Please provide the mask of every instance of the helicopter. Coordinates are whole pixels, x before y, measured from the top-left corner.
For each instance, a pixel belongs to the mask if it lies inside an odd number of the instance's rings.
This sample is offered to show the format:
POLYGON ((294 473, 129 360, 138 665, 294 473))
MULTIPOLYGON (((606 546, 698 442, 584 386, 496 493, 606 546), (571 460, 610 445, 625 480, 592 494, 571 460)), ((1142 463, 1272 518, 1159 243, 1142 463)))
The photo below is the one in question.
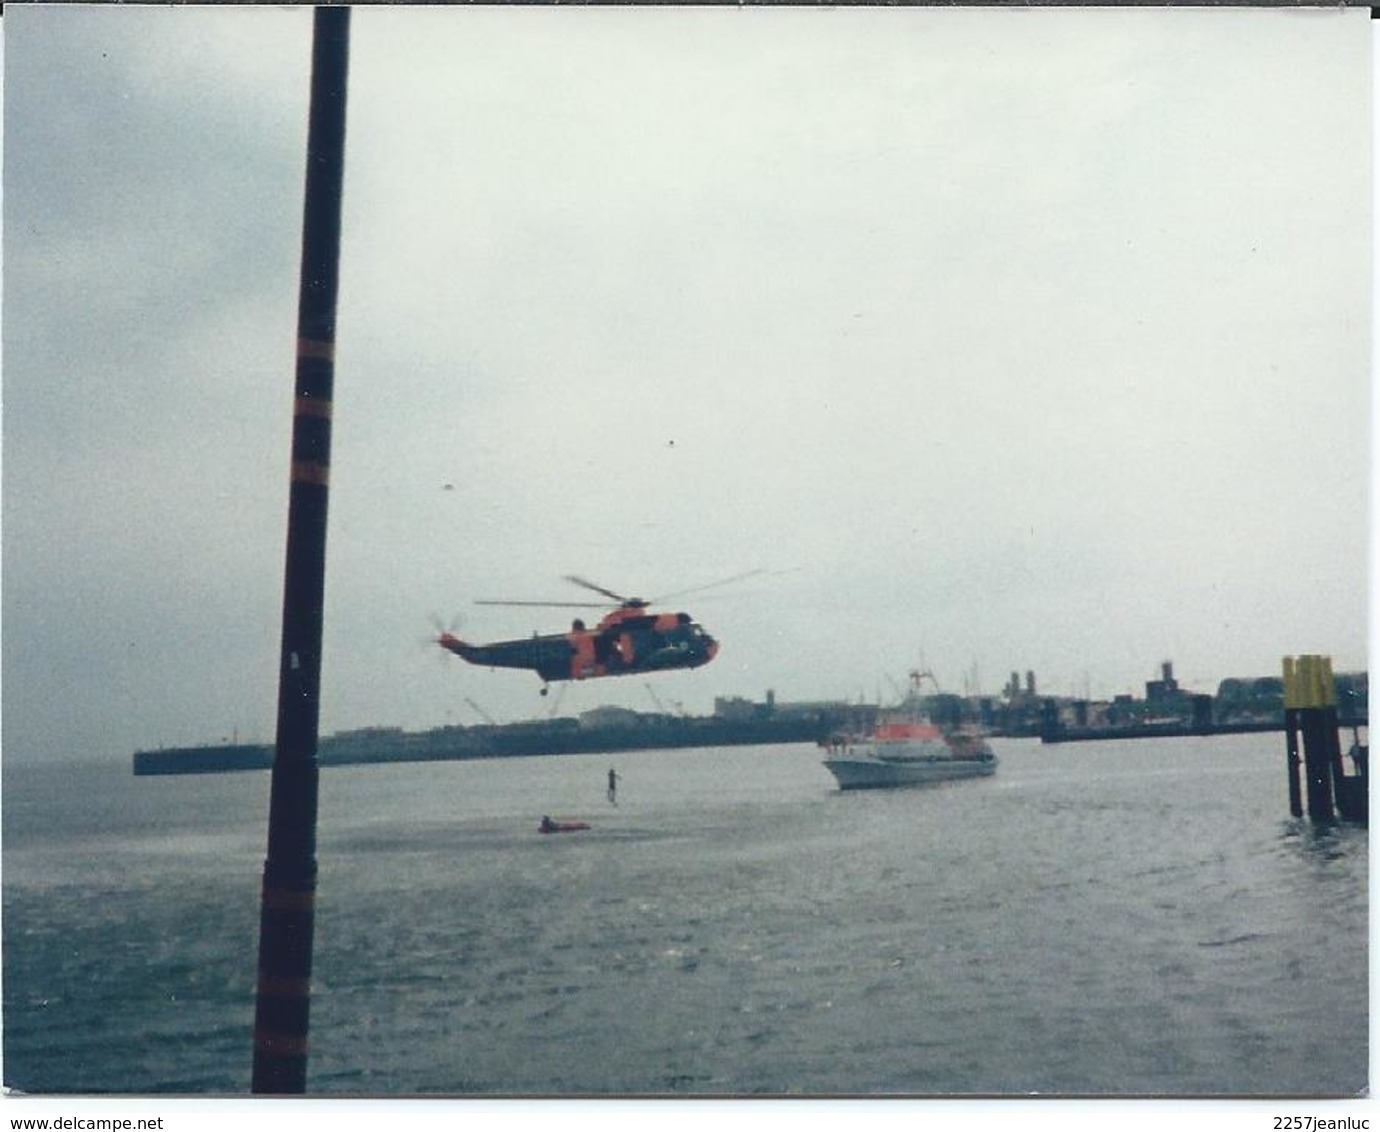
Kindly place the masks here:
POLYGON ((468 643, 446 630, 435 639, 442 648, 472 664, 494 668, 532 669, 542 680, 541 695, 547 695, 549 683, 701 667, 716 658, 719 643, 685 612, 659 613, 649 610, 652 604, 737 581, 761 572, 751 572, 655 599, 625 596, 578 576, 566 575, 565 580, 609 599, 605 602, 504 601, 480 600, 475 604, 575 608, 607 608, 609 602, 617 603, 590 629, 582 618, 575 618, 567 632, 533 635, 529 638, 481 644, 468 643))

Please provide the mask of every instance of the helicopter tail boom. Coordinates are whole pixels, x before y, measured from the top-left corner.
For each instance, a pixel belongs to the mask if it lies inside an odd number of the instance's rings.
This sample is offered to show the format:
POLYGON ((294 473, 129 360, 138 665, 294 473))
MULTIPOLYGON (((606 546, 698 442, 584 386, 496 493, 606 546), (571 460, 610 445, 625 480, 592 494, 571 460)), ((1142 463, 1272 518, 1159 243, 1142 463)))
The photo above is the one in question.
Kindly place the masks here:
POLYGON ((468 661, 474 662, 476 651, 474 647, 469 645, 449 632, 441 632, 435 642, 444 649, 468 661))
POLYGON ((525 669, 534 671, 545 681, 571 678, 570 668, 571 646, 564 635, 534 636, 530 638, 479 645, 470 644, 447 632, 439 635, 435 641, 441 647, 471 664, 483 667, 525 669))

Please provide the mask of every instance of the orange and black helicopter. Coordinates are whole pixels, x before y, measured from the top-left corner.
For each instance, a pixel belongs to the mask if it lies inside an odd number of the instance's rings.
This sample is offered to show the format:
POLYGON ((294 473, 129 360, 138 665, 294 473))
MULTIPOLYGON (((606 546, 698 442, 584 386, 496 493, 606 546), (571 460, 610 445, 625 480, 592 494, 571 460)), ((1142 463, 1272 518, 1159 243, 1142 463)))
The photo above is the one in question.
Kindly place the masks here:
MULTIPOLYGON (((624 596, 572 574, 564 579, 618 603, 591 629, 577 617, 567 632, 540 635, 535 632, 530 638, 473 645, 443 631, 435 640, 442 648, 477 666, 534 670, 542 681, 541 695, 547 695, 547 683, 700 667, 716 657, 719 643, 685 612, 659 613, 649 611, 652 604, 737 581, 762 572, 753 571, 651 600, 624 596)), ((505 601, 485 600, 475 604, 575 608, 608 608, 608 602, 505 601)))

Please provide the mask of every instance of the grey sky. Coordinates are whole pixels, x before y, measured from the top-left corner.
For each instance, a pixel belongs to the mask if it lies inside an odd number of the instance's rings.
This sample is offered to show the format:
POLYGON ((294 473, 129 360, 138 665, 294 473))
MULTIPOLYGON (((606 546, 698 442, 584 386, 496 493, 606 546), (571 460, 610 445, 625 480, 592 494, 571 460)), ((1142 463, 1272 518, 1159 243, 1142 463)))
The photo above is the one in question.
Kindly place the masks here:
MULTIPOLYGON (((436 614, 481 641, 563 628, 566 612, 475 607, 474 598, 579 599, 564 573, 651 597, 758 568, 770 574, 684 603, 723 643, 710 668, 653 678, 660 698, 708 711, 716 694, 873 698, 922 657, 948 688, 997 691, 1011 669, 1032 669, 1050 693, 1138 691, 1164 658, 1201 691, 1226 676, 1276 673, 1281 655, 1322 651, 1347 670, 1366 666, 1370 310, 1370 32, 1366 11, 371 8, 354 14, 322 728, 476 722, 466 696, 503 720, 545 713, 535 676, 451 664, 423 644, 436 614)), ((108 754, 232 735, 270 739, 274 719, 310 26, 306 9, 17 7, 5 17, 4 752, 8 759, 108 754)), ((572 686, 561 710, 653 703, 636 677, 572 686)))

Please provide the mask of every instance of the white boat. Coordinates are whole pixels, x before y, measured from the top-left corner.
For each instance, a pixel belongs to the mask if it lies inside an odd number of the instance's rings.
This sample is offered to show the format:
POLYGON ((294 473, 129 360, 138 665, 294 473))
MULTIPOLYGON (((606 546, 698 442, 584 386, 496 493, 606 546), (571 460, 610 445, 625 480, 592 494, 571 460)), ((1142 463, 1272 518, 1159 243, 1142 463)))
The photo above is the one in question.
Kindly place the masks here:
POLYGON ((824 764, 837 780, 841 790, 918 785, 994 774, 998 760, 984 737, 978 732, 964 729, 945 731, 923 717, 899 721, 878 723, 867 737, 857 741, 843 738, 830 741, 824 764))

